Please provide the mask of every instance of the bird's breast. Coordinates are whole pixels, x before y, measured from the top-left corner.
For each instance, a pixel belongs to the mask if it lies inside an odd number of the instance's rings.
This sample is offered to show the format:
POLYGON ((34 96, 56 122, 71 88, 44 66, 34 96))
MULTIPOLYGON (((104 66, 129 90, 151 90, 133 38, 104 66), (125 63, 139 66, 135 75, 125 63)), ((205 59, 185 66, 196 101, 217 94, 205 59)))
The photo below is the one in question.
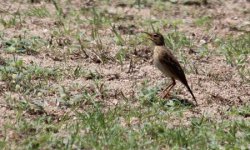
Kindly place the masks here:
POLYGON ((153 62, 155 66, 156 67, 165 75, 169 77, 172 77, 173 76, 169 69, 167 65, 162 63, 159 58, 162 57, 163 53, 166 53, 163 48, 159 47, 155 47, 153 57, 154 62, 153 60, 153 62))

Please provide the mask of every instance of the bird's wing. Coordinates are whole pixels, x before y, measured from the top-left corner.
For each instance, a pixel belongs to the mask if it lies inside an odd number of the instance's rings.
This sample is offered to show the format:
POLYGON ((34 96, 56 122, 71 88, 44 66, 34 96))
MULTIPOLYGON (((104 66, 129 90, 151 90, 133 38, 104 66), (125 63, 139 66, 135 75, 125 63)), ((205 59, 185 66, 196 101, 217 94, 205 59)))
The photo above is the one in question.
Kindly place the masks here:
POLYGON ((172 54, 168 49, 167 51, 163 51, 159 58, 160 63, 161 63, 165 66, 167 66, 169 71, 184 84, 186 85, 187 83, 187 81, 183 70, 180 65, 178 61, 172 54))

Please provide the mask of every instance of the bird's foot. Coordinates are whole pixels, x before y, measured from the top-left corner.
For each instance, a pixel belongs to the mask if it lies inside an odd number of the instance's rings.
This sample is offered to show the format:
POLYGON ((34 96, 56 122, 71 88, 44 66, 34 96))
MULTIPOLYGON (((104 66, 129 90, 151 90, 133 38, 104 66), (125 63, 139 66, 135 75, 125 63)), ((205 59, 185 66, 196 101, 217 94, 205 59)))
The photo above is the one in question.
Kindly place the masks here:
POLYGON ((158 96, 162 99, 166 99, 170 97, 170 94, 168 93, 162 92, 164 93, 162 93, 158 96))

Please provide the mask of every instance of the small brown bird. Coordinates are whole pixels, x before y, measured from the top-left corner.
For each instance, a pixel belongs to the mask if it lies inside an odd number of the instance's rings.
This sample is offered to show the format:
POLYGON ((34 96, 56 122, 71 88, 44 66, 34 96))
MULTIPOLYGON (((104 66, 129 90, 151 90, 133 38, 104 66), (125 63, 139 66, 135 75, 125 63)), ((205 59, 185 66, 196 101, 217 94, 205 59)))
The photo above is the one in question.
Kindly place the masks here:
POLYGON ((158 33, 154 33, 142 32, 147 34, 150 40, 152 40, 155 44, 154 52, 153 56, 154 64, 163 74, 169 77, 171 77, 172 81, 172 83, 168 86, 166 88, 162 93, 161 97, 164 98, 166 98, 169 94, 170 91, 176 84, 175 80, 178 80, 187 87, 188 90, 191 94, 197 106, 197 102, 195 97, 192 91, 189 86, 185 76, 184 72, 175 56, 172 54, 170 49, 165 46, 164 38, 162 34, 158 33))

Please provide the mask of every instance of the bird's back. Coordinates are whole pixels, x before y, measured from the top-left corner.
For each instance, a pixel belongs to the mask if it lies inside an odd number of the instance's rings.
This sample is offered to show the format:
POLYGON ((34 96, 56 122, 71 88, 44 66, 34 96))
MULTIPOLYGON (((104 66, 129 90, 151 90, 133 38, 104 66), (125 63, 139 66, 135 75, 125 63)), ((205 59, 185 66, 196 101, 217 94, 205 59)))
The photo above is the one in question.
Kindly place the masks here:
POLYGON ((155 46, 154 53, 154 57, 153 55, 154 61, 154 65, 165 75, 169 77, 175 78, 176 79, 180 81, 184 84, 185 84, 186 86, 187 82, 184 72, 175 56, 172 53, 167 47, 163 46, 155 46))

